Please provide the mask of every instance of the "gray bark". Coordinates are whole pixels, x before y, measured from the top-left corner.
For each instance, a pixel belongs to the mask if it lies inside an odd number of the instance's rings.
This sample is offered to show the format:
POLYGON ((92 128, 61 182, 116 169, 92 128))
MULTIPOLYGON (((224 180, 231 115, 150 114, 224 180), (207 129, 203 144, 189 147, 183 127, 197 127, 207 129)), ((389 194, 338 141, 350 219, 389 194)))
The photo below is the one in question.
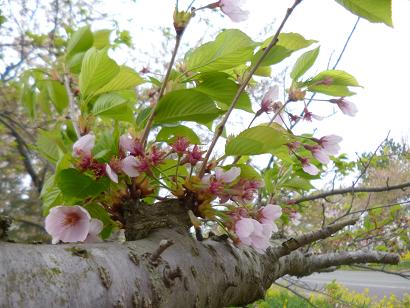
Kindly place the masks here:
POLYGON ((45 245, 33 245, 6 243, 0 243, 0 307, 222 307, 232 305, 243 305, 254 301, 263 297, 266 290, 275 280, 287 274, 301 276, 335 265, 358 263, 377 262, 394 264, 399 262, 398 256, 379 252, 348 252, 319 255, 305 255, 298 248, 336 232, 354 221, 349 221, 328 227, 273 246, 264 254, 258 254, 250 248, 236 247, 228 241, 210 239, 200 242, 193 238, 181 227, 156 230, 144 239, 122 243, 110 242, 95 244, 45 245), (172 240, 173 245, 169 246, 164 240, 172 240))

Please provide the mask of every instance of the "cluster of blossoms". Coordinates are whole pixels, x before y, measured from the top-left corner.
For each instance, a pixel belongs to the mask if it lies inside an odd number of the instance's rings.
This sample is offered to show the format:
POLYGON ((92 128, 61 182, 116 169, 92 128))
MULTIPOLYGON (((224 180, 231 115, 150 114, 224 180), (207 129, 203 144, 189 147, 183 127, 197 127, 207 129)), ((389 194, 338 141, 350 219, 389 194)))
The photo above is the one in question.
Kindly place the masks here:
POLYGON ((307 173, 311 175, 316 175, 319 173, 319 169, 315 165, 311 163, 309 157, 301 157, 295 152, 302 147, 307 150, 310 151, 313 157, 323 164, 328 164, 330 160, 329 155, 335 155, 339 152, 340 148, 339 144, 342 140, 342 138, 338 136, 334 135, 328 135, 330 136, 325 136, 319 139, 313 138, 309 139, 315 144, 303 144, 298 141, 292 142, 287 145, 289 149, 297 158, 300 162, 303 170, 307 173))
POLYGON ((259 188, 263 187, 263 182, 254 179, 240 178, 241 170, 239 167, 232 167, 226 171, 222 168, 216 166, 214 174, 209 173, 203 176, 197 192, 200 200, 206 200, 211 196, 215 198, 218 197, 221 204, 231 200, 239 204, 243 204, 252 203, 259 188))
POLYGON ((269 241, 273 232, 277 232, 278 228, 274 221, 278 219, 282 214, 282 210, 280 206, 271 204, 270 203, 256 212, 252 217, 248 211, 243 208, 239 208, 231 214, 233 222, 230 227, 235 233, 240 243, 252 246, 256 251, 261 252, 265 251, 270 246, 269 241))
POLYGON ((167 152, 158 148, 154 145, 150 147, 149 151, 145 152, 143 146, 138 138, 134 138, 128 134, 120 136, 119 145, 120 151, 118 157, 112 157, 109 163, 101 163, 94 159, 91 152, 95 145, 95 136, 90 133, 79 138, 73 145, 73 157, 79 158, 77 166, 81 171, 91 170, 97 178, 103 176, 108 176, 113 182, 118 183, 120 174, 124 174, 132 178, 138 177, 141 173, 152 174, 152 168, 156 167, 162 163, 169 154, 176 153, 181 159, 180 164, 190 163, 194 167, 202 158, 202 153, 197 145, 194 145, 192 149, 189 149, 190 143, 185 137, 178 137, 171 146, 170 150, 167 152))
POLYGON ((99 235, 103 228, 103 224, 100 220, 92 218, 91 217, 87 210, 80 206, 56 206, 51 209, 45 220, 45 229, 52 237, 52 243, 55 244, 60 241, 68 243, 69 242, 76 242, 80 241, 89 242, 97 242, 101 241, 99 235))

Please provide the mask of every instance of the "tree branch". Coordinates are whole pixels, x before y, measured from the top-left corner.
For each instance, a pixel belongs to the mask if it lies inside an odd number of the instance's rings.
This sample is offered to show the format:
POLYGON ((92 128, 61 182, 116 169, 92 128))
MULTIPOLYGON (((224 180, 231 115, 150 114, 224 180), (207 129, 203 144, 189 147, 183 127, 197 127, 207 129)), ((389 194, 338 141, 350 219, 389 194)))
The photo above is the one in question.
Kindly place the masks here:
POLYGON ((73 307, 110 307, 114 306, 133 307, 219 307, 245 305, 263 297, 265 292, 275 280, 285 275, 304 276, 328 267, 347 264, 372 262, 395 264, 400 260, 397 255, 368 251, 350 252, 308 256, 298 250, 278 259, 269 250, 263 254, 259 254, 249 247, 237 247, 226 241, 215 241, 208 239, 201 242, 197 241, 184 230, 178 229, 159 229, 144 239, 122 243, 75 244, 65 245, 29 245, 0 243, 0 264, 8 264, 0 267, 0 297, 0 306, 13 307, 29 306, 42 307, 63 305, 73 307), (174 244, 166 249, 152 263, 152 256, 158 249, 159 243, 164 240, 172 240, 174 244))
POLYGON ((389 185, 378 187, 358 187, 360 188, 351 187, 342 189, 338 189, 309 196, 303 197, 289 201, 290 204, 298 204, 307 201, 311 201, 319 199, 323 199, 335 195, 340 195, 352 193, 352 194, 362 192, 384 192, 394 190, 404 190, 408 187, 410 187, 410 182, 406 182, 401 184, 395 185, 389 185))
POLYGON ((302 252, 296 251, 285 257, 288 265, 286 273, 293 276, 300 277, 307 276, 322 269, 334 266, 369 263, 398 264, 401 258, 396 254, 374 251, 339 252, 335 253, 331 253, 308 256, 304 256, 302 252))

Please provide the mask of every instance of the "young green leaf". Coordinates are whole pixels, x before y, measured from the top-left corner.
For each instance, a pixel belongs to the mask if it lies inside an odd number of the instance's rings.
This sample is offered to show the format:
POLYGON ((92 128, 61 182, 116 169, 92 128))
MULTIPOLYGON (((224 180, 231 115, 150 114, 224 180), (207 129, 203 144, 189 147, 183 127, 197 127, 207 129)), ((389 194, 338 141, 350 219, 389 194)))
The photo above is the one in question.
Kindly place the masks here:
MULTIPOLYGON (((301 35, 297 33, 281 33, 278 38, 277 44, 271 49, 262 62, 260 66, 269 66, 280 62, 291 55, 295 51, 305 48, 318 41, 313 40, 307 40, 301 35)), ((267 46, 270 42, 272 38, 269 38, 263 42, 260 49, 254 56, 251 63, 255 63, 261 56, 267 46)))
POLYGON ((67 47, 66 58, 70 58, 76 54, 79 53, 87 51, 87 50, 93 46, 93 42, 94 40, 93 35, 90 29, 90 26, 86 26, 79 29, 73 34, 68 42, 67 47))
POLYGON ((190 128, 183 125, 176 125, 178 126, 162 127, 156 138, 156 141, 161 142, 166 142, 170 144, 174 142, 177 137, 184 137, 188 139, 191 144, 200 144, 200 140, 196 133, 190 128))
POLYGON ((130 68, 125 66, 121 66, 117 74, 110 81, 95 92, 95 95, 103 93, 132 89, 137 86, 145 82, 134 70, 130 68))
POLYGON ((59 188, 65 197, 69 197, 79 199, 98 195, 109 187, 109 180, 105 177, 96 181, 84 174, 75 169, 72 168, 63 170, 57 174, 56 178, 56 182, 59 188))
POLYGON ((296 62, 290 74, 290 77, 295 81, 299 79, 306 71, 310 69, 315 62, 319 54, 320 48, 321 47, 318 47, 301 55, 296 62))
POLYGON ((225 149, 225 155, 255 155, 268 153, 274 149, 279 147, 289 142, 291 138, 283 129, 275 126, 270 127, 268 126, 256 126, 258 127, 253 127, 241 132, 238 136, 227 142, 225 149))
POLYGON ((62 113, 68 105, 69 101, 68 100, 68 96, 65 88, 62 84, 57 81, 53 80, 48 80, 47 83, 47 88, 49 97, 58 112, 58 113, 62 114, 62 113))
POLYGON ((175 123, 179 121, 192 121, 204 124, 213 120, 223 113, 223 111, 217 108, 212 98, 200 92, 193 89, 185 89, 171 92, 164 96, 160 101, 157 109, 157 113, 154 119, 154 123, 175 123))
POLYGON ((91 113, 94 115, 107 118, 123 121, 133 122, 134 118, 133 113, 131 108, 128 104, 128 101, 119 95, 114 93, 105 94, 100 96, 94 104, 91 113))
POLYGON ((81 72, 79 77, 79 81, 80 91, 83 97, 88 97, 94 95, 101 88, 108 83, 119 73, 120 69, 116 62, 108 57, 107 49, 99 50, 93 47, 87 51, 82 62, 81 72))
POLYGON ((94 32, 93 35, 94 39, 93 46, 94 47, 98 49, 102 49, 110 46, 110 35, 112 31, 111 30, 103 29, 104 30, 99 30, 94 32))
POLYGON ((356 15, 364 18, 371 22, 379 23, 383 23, 391 27, 393 26, 392 21, 392 0, 336 0, 336 2, 340 4, 344 7, 351 12, 356 15))
POLYGON ((253 51, 256 45, 247 35, 240 31, 235 29, 230 29, 222 31, 216 38, 215 41, 209 42, 192 51, 186 55, 186 64, 189 71, 207 72, 212 71, 220 71, 232 68, 245 63, 250 60, 253 54, 253 51))
MULTIPOLYGON (((227 78, 230 76, 226 74, 216 73, 208 73, 200 75, 202 82, 194 89, 208 95, 221 104, 218 105, 223 109, 227 110, 232 102, 233 99, 238 91, 239 85, 227 78)), ((240 97, 236 106, 237 109, 241 109, 248 112, 253 112, 251 102, 249 97, 247 93, 243 92, 240 97)))
POLYGON ((350 91, 348 87, 360 87, 356 79, 351 75, 344 71, 338 70, 328 70, 320 73, 312 79, 304 84, 308 86, 308 90, 312 92, 317 92, 333 96, 350 96, 356 93, 350 91))

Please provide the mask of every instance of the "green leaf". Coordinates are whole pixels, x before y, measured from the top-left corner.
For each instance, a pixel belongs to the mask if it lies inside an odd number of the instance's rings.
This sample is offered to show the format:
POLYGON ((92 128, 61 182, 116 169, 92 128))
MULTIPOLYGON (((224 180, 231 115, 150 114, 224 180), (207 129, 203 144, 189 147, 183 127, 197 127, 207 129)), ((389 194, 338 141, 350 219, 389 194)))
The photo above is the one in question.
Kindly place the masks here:
POLYGON ((92 196, 96 196, 107 189, 109 186, 109 179, 105 177, 97 181, 73 168, 63 170, 57 174, 56 182, 61 191, 65 197, 70 197, 78 199, 81 199, 92 196))
POLYGON ((325 70, 327 71, 323 71, 316 76, 311 80, 308 83, 308 85, 311 85, 319 83, 326 80, 330 80, 331 81, 331 85, 340 85, 349 86, 360 87, 360 86, 357 81, 353 76, 346 72, 341 70, 325 70))
MULTIPOLYGON (((260 66, 269 66, 280 62, 291 55, 295 51, 305 48, 318 41, 313 40, 307 40, 301 35, 297 33, 281 33, 278 38, 277 44, 271 49, 262 62, 260 66)), ((268 38, 261 46, 261 48, 255 55, 252 60, 252 63, 254 63, 260 58, 264 51, 264 50, 269 44, 272 38, 268 38)))
POLYGON ((93 46, 93 35, 91 31, 89 26, 86 26, 79 29, 73 34, 68 42, 67 47, 67 53, 66 51, 67 58, 69 58, 76 54, 82 52, 84 52, 93 46))
POLYGON ((108 57, 107 50, 105 49, 99 51, 93 47, 87 51, 84 57, 82 64, 81 72, 79 77, 79 81, 80 91, 84 98, 93 95, 101 88, 109 82, 119 73, 120 69, 116 62, 108 57))
POLYGON ((312 79, 304 84, 308 86, 308 90, 312 92, 317 92, 333 96, 350 96, 356 93, 350 91, 348 87, 360 87, 356 79, 351 75, 344 71, 338 70, 328 70, 320 73, 312 79))
POLYGON ((138 85, 145 82, 134 70, 130 68, 125 66, 121 66, 116 76, 102 87, 95 92, 95 95, 108 92, 119 91, 123 90, 132 89, 138 85))
POLYGON ((391 27, 393 26, 392 21, 392 0, 336 0, 336 2, 340 4, 344 7, 351 12, 356 15, 364 18, 371 22, 380 23, 384 23, 391 27))
POLYGON ((109 237, 114 227, 115 228, 116 227, 116 223, 112 220, 106 210, 101 206, 97 204, 93 203, 84 206, 85 208, 89 213, 92 218, 98 219, 103 223, 104 227, 101 233, 102 240, 103 239, 105 239, 109 237))
POLYGON ((105 94, 100 96, 94 104, 91 113, 94 115, 121 121, 133 122, 134 120, 133 112, 131 108, 128 104, 128 101, 119 95, 114 93, 105 94))
POLYGON ((315 62, 319 54, 320 48, 321 47, 317 47, 317 48, 307 52, 301 55, 296 62, 290 74, 290 77, 295 81, 301 77, 306 71, 310 69, 315 62))
POLYGON ((253 54, 253 51, 256 45, 247 35, 240 31, 235 29, 230 29, 222 31, 216 38, 215 41, 209 42, 199 47, 186 55, 186 64, 189 71, 207 72, 212 71, 219 71, 229 69, 245 63, 250 60, 253 54))
POLYGON ((68 105, 69 101, 67 93, 65 88, 62 84, 57 81, 53 80, 49 80, 48 82, 47 80, 47 86, 49 97, 58 112, 58 113, 62 114, 65 109, 68 105))
POLYGON ((44 216, 48 215, 49 210, 54 206, 58 205, 63 203, 62 195, 61 191, 55 183, 55 175, 51 176, 46 180, 44 184, 41 192, 40 197, 42 201, 42 211, 44 216))
MULTIPOLYGON (((229 75, 222 73, 207 73, 203 74, 199 77, 203 80, 195 90, 199 91, 211 97, 215 100, 219 102, 221 109, 226 110, 228 109, 240 86, 233 81, 229 79, 229 75)), ((241 109, 248 112, 253 112, 251 102, 249 97, 247 93, 243 92, 240 97, 237 103, 236 108, 241 109)))
POLYGON ((304 191, 309 191, 309 190, 314 188, 314 187, 310 182, 309 180, 300 177, 294 176, 293 176, 283 184, 283 187, 285 187, 297 190, 304 191))
POLYGON ((80 52, 82 53, 77 53, 68 59, 67 64, 68 67, 71 73, 79 74, 81 70, 82 63, 85 53, 86 52, 80 52))
POLYGON ((59 160, 61 151, 62 153, 65 149, 59 134, 58 132, 52 131, 51 132, 40 130, 39 134, 38 134, 36 143, 36 147, 40 154, 52 163, 55 164, 59 160))
POLYGON ((213 120, 223 113, 223 111, 217 108, 212 99, 208 96, 200 92, 193 89, 185 89, 171 92, 164 96, 160 101, 157 109, 157 113, 154 119, 155 123, 174 123, 180 121, 192 121, 205 124, 213 120))
POLYGON ((93 46, 94 47, 98 49, 102 49, 110 46, 110 35, 112 31, 111 30, 103 29, 104 30, 99 30, 94 32, 93 35, 94 39, 93 46))
POLYGON ((161 129, 156 138, 156 141, 161 142, 166 142, 170 144, 174 142, 175 141, 177 137, 184 137, 188 139, 191 144, 200 144, 200 140, 196 133, 190 128, 183 125, 177 125, 179 126, 164 127, 161 129))
POLYGON ((289 142, 290 138, 288 134, 281 128, 274 126, 269 127, 267 126, 258 126, 247 129, 239 134, 238 136, 227 142, 225 149, 225 155, 255 155, 268 153, 274 149, 279 147, 289 142))
MULTIPOLYGON (((237 165, 232 165, 229 167, 239 167, 241 170, 240 177, 243 178, 247 179, 254 180, 262 181, 262 177, 258 171, 256 169, 249 165, 245 164, 235 164, 237 165)), ((229 169, 231 168, 226 168, 229 169)))

